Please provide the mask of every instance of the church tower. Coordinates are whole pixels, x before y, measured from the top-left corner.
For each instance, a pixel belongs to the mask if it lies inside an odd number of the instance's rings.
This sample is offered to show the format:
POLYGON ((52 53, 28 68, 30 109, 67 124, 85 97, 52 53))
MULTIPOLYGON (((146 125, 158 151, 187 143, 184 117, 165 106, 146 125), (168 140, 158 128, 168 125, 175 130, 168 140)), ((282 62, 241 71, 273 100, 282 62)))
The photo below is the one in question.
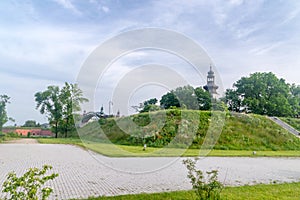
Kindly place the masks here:
POLYGON ((218 89, 218 87, 215 83, 215 78, 213 70, 212 72, 212 68, 210 65, 210 71, 208 72, 207 79, 207 86, 206 84, 203 88, 210 93, 213 98, 216 98, 217 93, 218 94, 216 90, 218 89))

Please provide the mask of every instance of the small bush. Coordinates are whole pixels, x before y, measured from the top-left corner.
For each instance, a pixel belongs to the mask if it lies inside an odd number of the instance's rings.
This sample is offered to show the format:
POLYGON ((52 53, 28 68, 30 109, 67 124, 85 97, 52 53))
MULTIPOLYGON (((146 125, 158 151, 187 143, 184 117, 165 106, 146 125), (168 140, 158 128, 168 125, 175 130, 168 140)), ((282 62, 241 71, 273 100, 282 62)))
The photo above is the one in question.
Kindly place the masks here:
POLYGON ((8 198, 5 199, 16 200, 37 200, 39 199, 46 200, 53 191, 53 189, 49 187, 43 187, 43 186, 47 181, 52 180, 58 176, 58 174, 45 175, 48 170, 52 169, 52 166, 46 165, 44 165, 42 169, 34 168, 30 168, 23 176, 19 177, 17 177, 15 172, 11 172, 7 175, 7 179, 6 180, 3 184, 3 188, 2 192, 7 193, 8 193, 8 198))
POLYGON ((217 200, 221 199, 220 194, 223 188, 223 185, 217 180, 218 172, 217 170, 213 170, 208 172, 206 172, 207 176, 206 178, 205 176, 201 170, 197 170, 196 167, 196 160, 186 159, 187 160, 183 160, 183 164, 187 167, 188 171, 188 173, 187 177, 189 178, 195 192, 199 200, 217 200))

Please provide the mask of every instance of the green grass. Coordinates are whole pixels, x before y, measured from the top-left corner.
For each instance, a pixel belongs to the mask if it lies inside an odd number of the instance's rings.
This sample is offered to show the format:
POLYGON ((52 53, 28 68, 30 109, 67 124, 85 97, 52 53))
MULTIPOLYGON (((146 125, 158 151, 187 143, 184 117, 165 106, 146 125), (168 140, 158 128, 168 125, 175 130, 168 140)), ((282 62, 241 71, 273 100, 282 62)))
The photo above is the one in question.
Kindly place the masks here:
MULTIPOLYGON (((230 187, 226 187, 221 193, 222 199, 227 200, 243 200, 247 199, 254 200, 290 200, 299 199, 300 195, 300 183, 286 183, 284 184, 262 184, 251 186, 230 187)), ((149 194, 126 195, 110 197, 92 197, 88 200, 113 200, 111 199, 120 200, 137 200, 141 199, 154 200, 160 199, 173 200, 196 199, 196 194, 192 191, 178 191, 174 192, 170 192, 149 194)))
POLYGON ((3 143, 7 141, 13 140, 20 139, 20 135, 19 137, 18 135, 9 133, 10 134, 4 134, 0 132, 0 143, 3 143))
POLYGON ((297 130, 300 131, 300 118, 279 118, 297 130))
MULTIPOLYGON (((143 144, 143 135, 146 135, 146 142, 148 146, 155 147, 161 147, 165 146, 171 141, 173 142, 175 136, 179 135, 179 141, 178 148, 184 143, 184 134, 191 134, 190 129, 197 130, 191 148, 199 149, 207 135, 210 125, 215 126, 216 123, 211 123, 212 114, 207 111, 199 111, 183 110, 181 111, 167 110, 165 116, 162 111, 150 113, 151 117, 146 113, 115 119, 101 119, 100 123, 96 122, 88 124, 79 130, 79 135, 87 140, 96 141, 102 141, 106 139, 116 144, 131 145, 135 146, 143 144), (185 121, 189 121, 188 130, 180 134, 179 127, 182 122, 182 116, 185 116, 185 121)), ((260 151, 284 151, 293 150, 300 151, 300 140, 286 130, 264 116, 249 114, 227 113, 224 119, 224 125, 221 134, 213 148, 216 150, 237 150, 260 151)), ((212 134, 217 134, 218 127, 212 130, 212 134)))
POLYGON ((84 146, 80 138, 35 138, 39 143, 46 144, 68 144, 73 145, 84 146))
MULTIPOLYGON (((175 156, 205 156, 208 152, 208 156, 300 156, 300 140, 278 125, 264 116, 240 114, 236 113, 226 114, 223 128, 220 136, 216 142, 213 150, 209 152, 203 151, 199 151, 206 135, 207 134, 212 115, 209 111, 172 110, 168 110, 165 115, 160 111, 151 113, 151 118, 147 113, 116 119, 102 119, 98 122, 90 123, 78 130, 84 143, 79 139, 68 138, 64 139, 60 138, 56 139, 42 138, 38 139, 40 143, 48 143, 71 144, 81 146, 104 155, 115 157, 130 157, 175 156), (181 116, 185 116, 189 124, 188 128, 192 127, 196 128, 196 135, 192 144, 188 149, 175 146, 164 148, 169 141, 173 140, 179 129, 178 127, 181 123, 181 116), (138 136, 141 134, 148 134, 148 139, 146 142, 148 146, 146 151, 142 151, 142 146, 143 142, 141 137, 133 137, 133 135, 138 136), (133 121, 137 126, 131 126, 129 122, 133 121), (256 155, 252 155, 253 151, 256 151, 256 155), (130 133, 129 135, 124 132, 130 133)), ((181 138, 180 142, 185 140, 181 138)))
POLYGON ((77 145, 88 149, 101 154, 112 157, 166 157, 179 156, 192 157, 202 155, 206 155, 208 152, 208 156, 216 156, 225 157, 227 156, 232 157, 236 156, 247 157, 258 157, 265 156, 278 157, 282 156, 291 157, 300 157, 300 151, 256 151, 256 155, 253 155, 253 151, 245 150, 213 150, 209 152, 203 151, 198 150, 200 149, 191 149, 169 148, 159 148, 147 147, 146 151, 143 151, 141 146, 117 145, 97 142, 84 141, 84 144, 80 139, 76 138, 36 138, 40 143, 49 144, 66 144, 77 145))

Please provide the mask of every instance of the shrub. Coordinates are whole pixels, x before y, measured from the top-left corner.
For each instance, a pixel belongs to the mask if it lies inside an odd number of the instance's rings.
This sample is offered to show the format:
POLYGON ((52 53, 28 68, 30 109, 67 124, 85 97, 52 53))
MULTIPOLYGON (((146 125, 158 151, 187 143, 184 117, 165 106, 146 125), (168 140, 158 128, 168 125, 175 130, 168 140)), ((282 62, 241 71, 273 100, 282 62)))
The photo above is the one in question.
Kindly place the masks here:
POLYGON ((220 194, 223 188, 223 185, 217 180, 218 172, 217 170, 213 170, 208 172, 206 172, 207 176, 206 178, 205 176, 201 170, 197 170, 196 167, 196 160, 186 159, 187 160, 183 160, 183 164, 187 167, 188 173, 187 177, 189 178, 193 188, 197 196, 200 200, 217 200, 221 199, 220 194))
POLYGON ((49 187, 43 187, 43 186, 47 181, 52 180, 58 176, 58 174, 45 175, 48 170, 52 169, 52 166, 47 165, 43 165, 42 169, 35 168, 31 168, 20 177, 17 177, 15 172, 11 172, 7 175, 7 179, 6 180, 3 184, 3 188, 2 192, 7 193, 9 198, 7 199, 16 200, 37 200, 39 199, 46 200, 53 191, 53 189, 49 187))

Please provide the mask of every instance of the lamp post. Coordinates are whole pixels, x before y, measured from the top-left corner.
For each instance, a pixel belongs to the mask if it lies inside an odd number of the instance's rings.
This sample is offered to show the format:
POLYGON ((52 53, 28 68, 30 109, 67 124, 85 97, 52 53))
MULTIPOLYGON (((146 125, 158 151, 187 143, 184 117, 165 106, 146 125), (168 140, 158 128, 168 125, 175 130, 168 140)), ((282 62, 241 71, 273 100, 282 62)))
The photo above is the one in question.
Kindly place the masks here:
POLYGON ((110 99, 109 104, 109 115, 111 115, 111 109, 113 105, 113 103, 110 99))

